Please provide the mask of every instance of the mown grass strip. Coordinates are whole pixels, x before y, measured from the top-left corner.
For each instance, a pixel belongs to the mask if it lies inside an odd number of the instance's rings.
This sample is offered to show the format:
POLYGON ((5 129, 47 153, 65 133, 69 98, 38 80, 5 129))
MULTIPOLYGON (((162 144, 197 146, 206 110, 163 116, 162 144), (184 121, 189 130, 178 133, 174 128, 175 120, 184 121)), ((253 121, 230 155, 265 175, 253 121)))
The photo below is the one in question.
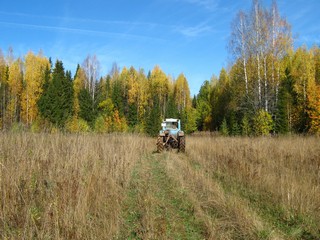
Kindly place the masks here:
POLYGON ((165 214, 167 217, 166 222, 168 231, 166 237, 173 239, 204 239, 205 229, 200 219, 196 219, 194 215, 194 211, 193 206, 188 200, 187 195, 183 189, 179 188, 172 178, 169 177, 165 169, 164 160, 160 158, 161 159, 156 159, 152 162, 153 176, 152 174, 153 180, 157 187, 156 197, 161 201, 158 207, 160 215, 165 214))
POLYGON ((139 209, 134 203, 137 201, 139 194, 139 183, 140 177, 138 169, 138 166, 142 165, 140 163, 136 165, 136 166, 133 170, 130 185, 127 194, 127 198, 125 202, 125 217, 123 227, 121 230, 120 234, 119 239, 143 239, 139 237, 139 231, 138 231, 141 227, 140 223, 142 214, 139 209))
POLYGON ((124 220, 121 232, 117 239, 144 239, 148 238, 157 239, 204 239, 206 234, 205 228, 200 219, 196 219, 192 204, 187 200, 186 194, 168 174, 165 167, 165 162, 168 155, 164 154, 154 154, 140 160, 134 168, 130 185, 127 194, 127 198, 123 214, 124 220))

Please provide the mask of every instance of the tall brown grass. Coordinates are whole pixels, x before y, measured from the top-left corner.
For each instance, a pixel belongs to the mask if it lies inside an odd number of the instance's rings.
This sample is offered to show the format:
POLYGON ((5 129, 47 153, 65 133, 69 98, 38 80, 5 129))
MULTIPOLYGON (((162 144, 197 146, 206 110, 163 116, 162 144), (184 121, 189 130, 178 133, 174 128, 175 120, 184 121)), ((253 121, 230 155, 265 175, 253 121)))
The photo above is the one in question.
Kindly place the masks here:
MULTIPOLYGON (((169 195, 174 199, 175 190, 178 196, 186 196, 186 204, 192 204, 188 218, 193 215, 205 226, 204 239, 317 239, 320 235, 320 147, 319 138, 315 137, 243 138, 221 137, 213 135, 187 136, 186 154, 167 152, 160 154, 153 154, 155 147, 155 139, 131 134, 93 135, 33 134, 29 133, 0 133, 0 237, 6 239, 115 239, 130 235, 125 227, 128 206, 125 206, 128 198, 133 209, 140 209, 144 215, 136 219, 142 223, 136 227, 150 229, 143 236, 150 238, 157 236, 164 239, 167 229, 162 229, 163 221, 169 221, 166 215, 159 216, 163 210, 172 215, 171 219, 181 219, 174 231, 180 231, 184 222, 173 207, 165 204, 167 200, 161 197, 169 195), (138 195, 130 198, 130 193, 134 192, 138 195)), ((138 231, 145 229, 134 229, 138 231)))
MULTIPOLYGON (((254 138, 232 138, 205 136, 195 137, 188 138, 188 158, 193 164, 202 166, 206 174, 212 177, 229 191, 237 192, 239 198, 248 200, 247 205, 255 210, 262 215, 262 220, 271 222, 275 221, 288 227, 279 228, 285 231, 292 227, 292 229, 301 227, 300 231, 307 231, 307 233, 296 233, 299 235, 307 234, 320 237, 320 139, 317 137, 304 137, 254 138), (264 218, 263 214, 269 215, 264 218)), ((286 233, 290 235, 295 233, 286 233)))
POLYGON ((125 195, 125 190, 129 181, 132 168, 137 160, 143 155, 152 151, 152 143, 144 137, 131 135, 78 135, 15 133, 0 133, 0 190, 1 194, 0 209, 0 238, 13 239, 109 239, 118 233, 121 222, 121 205, 125 195))

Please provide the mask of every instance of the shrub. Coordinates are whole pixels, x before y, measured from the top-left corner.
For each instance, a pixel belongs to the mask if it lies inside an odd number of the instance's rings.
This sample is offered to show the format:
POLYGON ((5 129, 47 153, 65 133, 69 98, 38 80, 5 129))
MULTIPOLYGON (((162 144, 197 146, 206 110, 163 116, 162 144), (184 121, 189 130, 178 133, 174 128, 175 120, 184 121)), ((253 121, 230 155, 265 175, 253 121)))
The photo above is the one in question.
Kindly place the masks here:
POLYGON ((254 133, 258 136, 264 136, 268 135, 273 128, 273 121, 271 115, 267 112, 263 110, 259 110, 254 117, 253 122, 254 133))
POLYGON ((84 120, 80 118, 75 117, 71 117, 66 123, 66 129, 67 131, 72 133, 87 132, 91 129, 90 128, 87 122, 84 120))
POLYGON ((242 131, 242 135, 245 136, 249 136, 251 133, 251 129, 249 120, 246 114, 242 119, 242 125, 241 123, 242 131))
POLYGON ((229 132, 226 119, 224 118, 222 123, 220 127, 220 131, 223 136, 228 136, 229 134, 229 132))

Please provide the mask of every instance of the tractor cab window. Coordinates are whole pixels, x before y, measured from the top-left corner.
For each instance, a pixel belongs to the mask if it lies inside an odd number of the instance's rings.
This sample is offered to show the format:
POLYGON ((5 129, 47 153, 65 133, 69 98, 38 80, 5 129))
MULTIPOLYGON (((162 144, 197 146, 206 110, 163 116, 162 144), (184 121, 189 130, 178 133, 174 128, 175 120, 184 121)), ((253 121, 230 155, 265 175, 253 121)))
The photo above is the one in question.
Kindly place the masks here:
POLYGON ((166 128, 171 129, 177 129, 177 122, 166 122, 166 128))

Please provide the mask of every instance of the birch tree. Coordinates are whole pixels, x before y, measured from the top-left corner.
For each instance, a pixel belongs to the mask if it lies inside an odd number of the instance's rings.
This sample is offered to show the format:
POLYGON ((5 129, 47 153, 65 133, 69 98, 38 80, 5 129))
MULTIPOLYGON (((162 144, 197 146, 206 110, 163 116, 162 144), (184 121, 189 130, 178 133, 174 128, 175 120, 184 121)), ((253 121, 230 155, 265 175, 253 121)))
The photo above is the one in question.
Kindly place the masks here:
POLYGON ((158 101, 160 106, 161 106, 161 116, 164 117, 166 110, 166 104, 168 100, 169 94, 169 81, 167 75, 163 72, 159 66, 155 66, 150 75, 149 80, 149 94, 148 99, 153 99, 153 95, 157 95, 159 97, 158 101))
POLYGON ((100 63, 96 55, 90 56, 92 55, 88 55, 84 61, 82 65, 82 67, 84 70, 86 75, 86 79, 85 88, 88 89, 88 90, 91 95, 93 100, 94 100, 95 96, 96 83, 97 83, 99 77, 100 67, 100 63))
POLYGON ((36 56, 33 52, 29 52, 25 57, 25 71, 23 84, 23 88, 21 102, 21 117, 22 121, 28 125, 32 123, 36 119, 38 115, 38 108, 37 103, 43 91, 42 87, 44 83, 45 77, 45 72, 49 65, 49 60, 40 53, 36 56))
POLYGON ((291 27, 289 23, 285 19, 281 17, 278 9, 277 2, 273 0, 271 8, 269 14, 269 22, 271 23, 270 27, 271 39, 269 39, 271 46, 271 75, 272 91, 273 97, 271 98, 272 102, 271 102, 273 109, 277 106, 278 101, 279 87, 281 80, 285 74, 285 69, 281 65, 282 59, 289 53, 293 50, 293 42, 292 38, 291 27))
POLYGON ((184 74, 180 74, 177 79, 174 86, 174 94, 175 98, 179 113, 182 113, 183 110, 188 108, 191 107, 190 91, 189 88, 187 80, 184 74))
POLYGON ((240 11, 234 21, 231 30, 230 48, 235 62, 241 61, 242 69, 241 79, 244 79, 246 100, 247 103, 252 103, 254 111, 262 109, 273 114, 277 105, 278 91, 279 85, 285 69, 281 69, 281 60, 292 48, 292 41, 290 25, 279 14, 276 2, 274 0, 270 9, 264 8, 259 0, 253 0, 251 9, 248 13, 240 11))
POLYGON ((20 102, 22 90, 23 72, 23 64, 22 60, 19 58, 16 60, 10 65, 9 70, 8 84, 9 90, 9 101, 7 106, 7 110, 6 110, 9 122, 11 124, 14 122, 19 122, 20 120, 20 115, 21 107, 20 102))
POLYGON ((245 92, 247 96, 249 93, 249 87, 247 71, 247 63, 249 55, 248 52, 248 44, 249 46, 248 37, 249 32, 248 25, 248 21, 247 23, 248 18, 244 12, 240 11, 232 23, 232 29, 230 43, 230 49, 232 54, 234 55, 235 59, 241 59, 242 64, 243 76, 244 74, 245 92))

